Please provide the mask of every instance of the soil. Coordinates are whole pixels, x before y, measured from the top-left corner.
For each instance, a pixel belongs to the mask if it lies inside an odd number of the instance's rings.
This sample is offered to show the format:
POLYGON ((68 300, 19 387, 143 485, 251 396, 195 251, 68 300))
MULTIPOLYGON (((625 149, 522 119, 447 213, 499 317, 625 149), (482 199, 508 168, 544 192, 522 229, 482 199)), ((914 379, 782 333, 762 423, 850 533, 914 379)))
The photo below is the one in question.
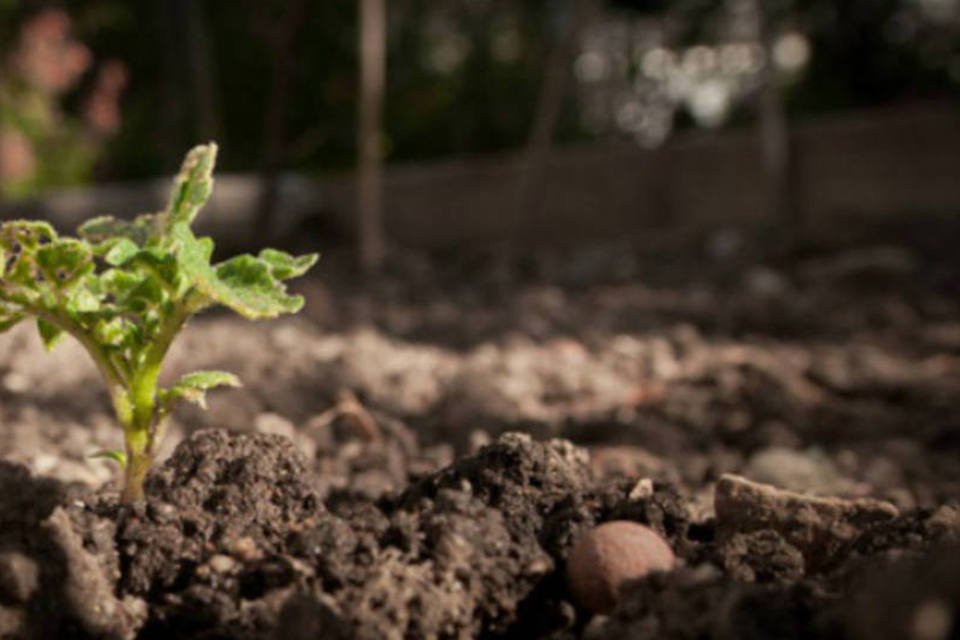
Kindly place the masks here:
POLYGON ((879 229, 779 260, 763 259, 762 243, 741 230, 681 241, 512 254, 505 249, 451 257, 399 253, 381 280, 361 283, 335 250, 318 278, 302 284, 309 306, 300 318, 259 325, 216 315, 194 321, 178 344, 166 376, 197 368, 225 368, 239 373, 247 389, 213 394, 207 414, 185 407, 172 418, 170 445, 148 482, 146 503, 121 507, 110 464, 86 456, 119 443, 95 372, 76 345, 64 344, 48 356, 25 325, 0 340, 0 638, 548 638, 559 640, 622 638, 960 638, 960 267, 948 238, 957 228, 940 224, 879 229), (597 523, 627 519, 648 525, 668 542, 679 560, 676 569, 625 584, 615 610, 595 616, 575 606, 565 582, 565 561, 576 540, 597 523))

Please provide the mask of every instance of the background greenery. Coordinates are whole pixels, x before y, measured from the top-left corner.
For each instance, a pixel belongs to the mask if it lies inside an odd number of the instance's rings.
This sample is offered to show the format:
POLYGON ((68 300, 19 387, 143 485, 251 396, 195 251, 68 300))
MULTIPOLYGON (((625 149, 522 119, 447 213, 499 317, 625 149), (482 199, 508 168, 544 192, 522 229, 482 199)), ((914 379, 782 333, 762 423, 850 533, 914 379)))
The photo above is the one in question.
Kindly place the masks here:
MULTIPOLYGON (((69 0, 56 4, 3 0, 0 4, 0 44, 9 52, 25 19, 47 5, 65 9, 73 20, 74 36, 88 46, 97 60, 118 59, 126 63, 130 77, 122 101, 122 127, 104 147, 92 177, 104 179, 125 179, 166 173, 184 150, 199 140, 214 138, 221 142, 223 170, 255 170, 265 163, 267 113, 279 73, 289 73, 289 89, 283 104, 283 167, 315 172, 344 169, 354 164, 357 61, 356 2, 304 1, 283 45, 274 35, 297 2, 239 0, 126 2, 115 0, 69 0)), ((397 0, 389 2, 389 49, 384 151, 389 162, 520 148, 528 138, 549 49, 569 10, 566 1, 397 0), (452 38, 466 54, 443 73, 429 63, 431 51, 452 38), (496 55, 494 44, 506 27, 518 36, 516 54, 508 60, 496 55), (438 34, 435 24, 444 24, 447 31, 438 34)), ((793 118, 862 106, 935 98, 956 98, 960 84, 960 42, 956 2, 949 0, 774 0, 768 5, 778 27, 802 31, 812 44, 813 56, 803 76, 788 89, 785 106, 793 118), (953 8, 953 19, 929 19, 931 3, 953 8)), ((716 41, 717 18, 731 3, 706 0, 615 0, 604 8, 627 21, 643 15, 657 20, 668 14, 676 29, 673 44, 716 41)), ((568 141, 587 136, 578 123, 575 100, 568 98, 557 136, 568 141)), ((62 100, 65 113, 77 112, 93 81, 92 71, 62 100)), ((750 104, 743 104, 729 121, 732 127, 752 119, 750 104)), ((679 113, 679 126, 691 126, 688 118, 679 113)))

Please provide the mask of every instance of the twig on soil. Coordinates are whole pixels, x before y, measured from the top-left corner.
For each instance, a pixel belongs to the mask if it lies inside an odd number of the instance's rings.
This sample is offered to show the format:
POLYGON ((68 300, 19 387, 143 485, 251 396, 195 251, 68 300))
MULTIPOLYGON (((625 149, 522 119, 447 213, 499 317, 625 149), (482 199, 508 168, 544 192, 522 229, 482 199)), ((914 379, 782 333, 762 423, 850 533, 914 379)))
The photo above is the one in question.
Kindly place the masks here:
POLYGON ((354 393, 348 389, 341 389, 337 394, 337 399, 335 405, 314 418, 307 426, 307 430, 314 430, 327 429, 340 417, 346 418, 351 426, 362 434, 367 441, 378 441, 382 439, 382 433, 373 417, 358 399, 354 393))

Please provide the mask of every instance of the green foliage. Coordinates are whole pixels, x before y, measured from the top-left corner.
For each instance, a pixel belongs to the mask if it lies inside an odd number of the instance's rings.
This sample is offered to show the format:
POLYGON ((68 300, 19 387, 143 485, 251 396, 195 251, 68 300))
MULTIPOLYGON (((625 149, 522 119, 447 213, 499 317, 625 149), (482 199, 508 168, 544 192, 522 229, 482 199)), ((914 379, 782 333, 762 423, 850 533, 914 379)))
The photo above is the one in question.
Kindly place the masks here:
POLYGON ((102 450, 89 455, 88 457, 93 458, 107 459, 112 460, 118 464, 121 468, 125 468, 127 460, 125 452, 120 450, 102 450))
POLYGON ((0 225, 0 330, 6 330, 25 319, 35 317, 42 342, 50 349, 67 333, 77 339, 92 356, 107 383, 118 418, 126 434, 127 496, 134 500, 140 492, 128 470, 143 469, 144 474, 162 433, 163 419, 179 400, 205 406, 205 392, 217 387, 241 385, 235 375, 218 371, 203 371, 185 375, 169 388, 158 387, 158 375, 171 343, 190 316, 210 306, 223 305, 250 319, 269 318, 301 309, 303 297, 288 294, 283 281, 303 274, 317 261, 317 255, 294 256, 269 248, 257 255, 240 255, 212 265, 213 241, 209 238, 197 238, 190 227, 212 190, 216 145, 197 146, 188 154, 176 179, 166 211, 125 221, 103 216, 86 222, 78 230, 79 238, 62 237, 46 222, 19 220, 0 225))
POLYGON ((160 400, 166 412, 173 403, 181 400, 193 403, 206 409, 206 391, 220 386, 240 387, 241 383, 238 377, 228 372, 218 371, 198 371, 183 376, 171 387, 160 392, 160 400))

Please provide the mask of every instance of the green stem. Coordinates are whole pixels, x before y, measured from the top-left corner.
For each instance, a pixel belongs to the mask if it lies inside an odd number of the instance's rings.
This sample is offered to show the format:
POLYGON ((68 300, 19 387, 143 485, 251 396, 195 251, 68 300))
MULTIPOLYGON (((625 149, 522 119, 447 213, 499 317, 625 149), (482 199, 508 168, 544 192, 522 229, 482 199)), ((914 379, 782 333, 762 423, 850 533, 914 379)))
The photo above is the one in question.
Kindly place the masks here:
POLYGON ((126 388, 127 377, 108 355, 83 328, 70 319, 53 313, 40 307, 30 306, 25 309, 37 317, 59 328, 75 338, 84 348, 93 360, 105 382, 116 414, 121 423, 125 424, 132 418, 130 400, 126 388))
POLYGON ((130 504, 143 500, 144 496, 143 484, 153 461, 153 456, 145 452, 136 452, 132 450, 128 439, 127 462, 124 472, 124 486, 121 495, 121 503, 130 504))
POLYGON ((132 403, 132 410, 127 421, 122 421, 126 440, 127 462, 124 488, 121 499, 125 504, 143 499, 143 483, 155 456, 162 435, 161 422, 163 417, 157 403, 158 381, 164 359, 174 338, 180 330, 187 316, 179 305, 164 321, 155 339, 142 355, 137 370, 130 383, 129 396, 132 403))
POLYGON ((84 329, 71 320, 39 307, 29 308, 30 312, 73 336, 88 352, 106 382, 117 420, 123 427, 127 457, 121 501, 127 503, 143 500, 143 483, 155 456, 161 433, 161 417, 157 405, 157 391, 159 375, 167 352, 186 319, 187 314, 183 306, 178 305, 171 312, 161 326, 156 338, 144 353, 132 372, 126 367, 119 366, 84 329))

